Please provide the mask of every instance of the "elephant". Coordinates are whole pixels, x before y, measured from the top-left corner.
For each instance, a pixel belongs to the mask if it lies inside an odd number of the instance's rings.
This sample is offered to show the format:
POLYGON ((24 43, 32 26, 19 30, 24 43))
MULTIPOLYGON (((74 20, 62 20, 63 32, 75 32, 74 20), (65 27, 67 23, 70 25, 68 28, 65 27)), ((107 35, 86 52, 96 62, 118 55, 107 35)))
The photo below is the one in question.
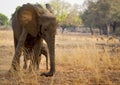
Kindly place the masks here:
MULTIPOLYGON (((41 48, 40 52, 41 51, 38 57, 38 59, 39 60, 35 61, 36 65, 37 66, 35 66, 37 70, 39 70, 39 66, 41 59, 41 55, 44 55, 46 59, 46 68, 48 71, 48 49, 47 44, 43 43, 42 43, 41 48)), ((31 52, 32 54, 30 47, 29 49, 25 49, 24 53, 23 51, 24 58, 24 62, 23 69, 27 69, 28 65, 27 64, 28 60, 32 61, 31 58, 31 54, 32 56, 31 52)), ((29 65, 29 67, 30 67, 30 66, 29 65)))
POLYGON ((23 53, 24 48, 32 48, 34 50, 34 54, 32 62, 32 66, 34 69, 35 65, 35 62, 33 61, 37 61, 37 59, 40 53, 41 47, 40 49, 43 39, 45 40, 48 46, 49 57, 50 63, 50 68, 48 72, 47 73, 43 73, 40 75, 47 76, 53 76, 55 72, 55 39, 56 29, 58 24, 56 18, 54 14, 49 12, 49 8, 47 12, 46 9, 41 7, 40 5, 35 5, 28 3, 22 6, 17 10, 15 12, 12 17, 12 24, 13 32, 14 42, 15 52, 13 57, 11 66, 9 70, 10 73, 16 72, 19 73, 20 71, 20 58, 22 51, 23 53), (27 47, 25 44, 27 42, 31 41, 33 42, 28 45, 27 47))

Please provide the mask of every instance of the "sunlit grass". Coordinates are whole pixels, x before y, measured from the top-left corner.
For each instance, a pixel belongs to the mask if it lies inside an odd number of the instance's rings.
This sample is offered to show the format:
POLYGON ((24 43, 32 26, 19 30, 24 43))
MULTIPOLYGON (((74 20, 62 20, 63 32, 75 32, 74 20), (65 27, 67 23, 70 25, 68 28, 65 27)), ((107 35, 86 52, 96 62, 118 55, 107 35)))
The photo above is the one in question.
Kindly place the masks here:
MULTIPOLYGON (((113 51, 111 47, 107 46, 96 45, 96 43, 101 44, 101 43, 106 45, 107 44, 107 38, 104 38, 104 40, 101 40, 97 41, 97 37, 95 36, 88 36, 68 35, 56 35, 56 40, 55 44, 56 48, 55 47, 56 63, 56 72, 54 76, 52 77, 46 77, 40 76, 40 73, 47 71, 44 69, 46 68, 45 64, 45 60, 43 58, 40 66, 40 71, 38 72, 28 73, 30 72, 26 71, 25 72, 21 69, 20 79, 13 78, 9 78, 9 76, 5 77, 4 78, 5 72, 1 70, 3 70, 8 71, 10 67, 13 55, 14 54, 13 39, 12 31, 0 31, 0 85, 11 84, 20 85, 18 84, 25 85, 23 84, 30 85, 28 84, 35 85, 81 85, 119 85, 120 81, 120 54, 119 50, 114 52, 113 51)), ((21 58, 21 63, 23 63, 23 58, 21 58)))
MULTIPOLYGON (((57 60, 56 58, 57 63, 62 63, 70 65, 72 69, 79 67, 78 69, 85 71, 89 71, 89 72, 94 74, 90 76, 92 77, 91 78, 85 77, 85 80, 83 76, 83 81, 86 80, 83 84, 84 85, 91 84, 95 83, 95 85, 98 84, 103 84, 114 85, 113 81, 111 81, 111 77, 107 74, 109 74, 109 71, 116 71, 120 70, 120 57, 119 55, 115 56, 113 56, 117 54, 113 53, 112 54, 111 56, 111 48, 110 48, 107 46, 106 46, 102 49, 97 47, 96 43, 102 43, 106 44, 106 40, 104 41, 96 41, 96 37, 92 38, 90 37, 76 36, 70 37, 72 36, 64 36, 58 35, 57 38, 56 52, 57 60), (106 51, 103 49, 108 49, 106 51)), ((78 85, 81 83, 77 81, 79 83, 77 84, 76 82, 76 85, 78 85)), ((79 80, 81 80, 81 78, 79 79, 79 75, 78 77, 78 81, 79 80)), ((119 76, 120 78, 120 75, 119 76)))

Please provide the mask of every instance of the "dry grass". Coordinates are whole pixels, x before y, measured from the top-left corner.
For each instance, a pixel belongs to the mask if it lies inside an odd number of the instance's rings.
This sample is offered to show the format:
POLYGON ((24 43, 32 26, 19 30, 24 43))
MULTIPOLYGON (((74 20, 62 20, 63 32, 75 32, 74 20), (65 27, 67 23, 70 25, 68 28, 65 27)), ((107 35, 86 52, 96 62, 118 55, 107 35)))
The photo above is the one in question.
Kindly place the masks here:
MULTIPOLYGON (((56 72, 54 76, 53 77, 49 77, 39 76, 40 74, 41 73, 46 71, 45 60, 43 57, 41 64, 40 65, 40 71, 38 72, 33 72, 31 73, 24 71, 21 69, 21 73, 19 73, 18 77, 9 77, 11 76, 7 75, 7 71, 9 70, 12 58, 14 51, 12 33, 12 31, 0 31, 0 85, 119 85, 120 83, 120 47, 114 48, 115 50, 114 52, 113 47, 109 47, 109 46, 105 44, 108 42, 104 41, 98 41, 97 42, 96 37, 85 36, 71 35, 56 35, 56 72)), ((23 63, 23 61, 21 57, 21 63, 22 61, 21 67, 23 63)))

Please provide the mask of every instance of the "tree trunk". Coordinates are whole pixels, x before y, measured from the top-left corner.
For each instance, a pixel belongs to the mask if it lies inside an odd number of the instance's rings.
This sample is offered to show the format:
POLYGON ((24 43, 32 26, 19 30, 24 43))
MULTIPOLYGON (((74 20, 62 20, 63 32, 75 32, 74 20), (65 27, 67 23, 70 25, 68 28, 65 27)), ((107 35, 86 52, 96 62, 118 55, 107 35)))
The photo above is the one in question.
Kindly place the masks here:
POLYGON ((94 35, 93 28, 91 26, 90 29, 91 35, 94 35))
POLYGON ((62 35, 64 32, 65 28, 63 26, 62 29, 62 35))
POLYGON ((106 35, 107 35, 107 26, 105 25, 102 26, 103 34, 106 35))
POLYGON ((102 30, 100 26, 99 29, 99 34, 102 35, 102 30))
POLYGON ((112 33, 115 33, 116 29, 116 22, 113 22, 112 29, 113 27, 112 33))
POLYGON ((107 30, 107 37, 109 37, 110 29, 110 24, 106 24, 107 30))

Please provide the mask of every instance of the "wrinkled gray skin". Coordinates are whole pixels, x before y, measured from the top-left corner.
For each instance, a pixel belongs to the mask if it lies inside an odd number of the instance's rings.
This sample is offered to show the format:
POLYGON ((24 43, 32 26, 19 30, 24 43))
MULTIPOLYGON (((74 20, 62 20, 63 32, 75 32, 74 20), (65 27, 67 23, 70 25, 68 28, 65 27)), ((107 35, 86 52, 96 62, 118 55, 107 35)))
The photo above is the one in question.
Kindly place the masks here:
POLYGON ((28 49, 29 48, 33 49, 34 50, 34 54, 32 63, 32 67, 34 68, 36 63, 33 61, 37 61, 37 59, 40 53, 41 48, 41 44, 43 40, 43 38, 46 42, 48 46, 49 54, 50 58, 50 68, 49 72, 45 73, 42 73, 42 75, 47 76, 53 76, 53 75, 55 72, 55 39, 56 29, 57 25, 56 18, 53 14, 47 11, 47 12, 41 7, 29 4, 25 4, 14 13, 12 19, 12 24, 14 39, 15 50, 15 54, 14 54, 10 70, 9 71, 10 73, 19 72, 20 70, 20 58, 22 51, 23 53, 24 48, 28 49), (32 44, 28 44, 28 46, 27 46, 24 44, 30 42, 28 41, 32 41, 32 44))
MULTIPOLYGON (((35 61, 36 64, 35 67, 38 71, 39 69, 39 65, 41 61, 41 55, 44 55, 44 56, 46 59, 46 68, 48 71, 48 48, 46 44, 44 43, 42 43, 41 48, 41 52, 40 53, 42 54, 39 54, 38 59, 37 57, 37 61, 35 61)), ((32 60, 31 57, 32 54, 30 53, 32 53, 30 49, 25 49, 25 52, 23 52, 24 58, 24 64, 23 69, 27 69, 28 67, 28 60, 32 61, 30 60, 32 60)))

